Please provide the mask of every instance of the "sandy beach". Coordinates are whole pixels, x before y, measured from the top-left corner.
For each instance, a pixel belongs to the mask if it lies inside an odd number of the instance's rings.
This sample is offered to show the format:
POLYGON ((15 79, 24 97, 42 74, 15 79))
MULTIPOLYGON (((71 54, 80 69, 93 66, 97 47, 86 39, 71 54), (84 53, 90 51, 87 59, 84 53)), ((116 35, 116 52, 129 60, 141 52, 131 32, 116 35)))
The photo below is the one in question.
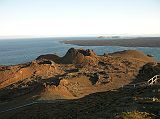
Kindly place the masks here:
POLYGON ((99 38, 99 40, 74 40, 62 41, 63 43, 68 44, 72 44, 80 46, 116 46, 131 47, 160 47, 160 37, 142 37, 144 38, 140 38, 124 39, 116 39, 108 40, 99 38))

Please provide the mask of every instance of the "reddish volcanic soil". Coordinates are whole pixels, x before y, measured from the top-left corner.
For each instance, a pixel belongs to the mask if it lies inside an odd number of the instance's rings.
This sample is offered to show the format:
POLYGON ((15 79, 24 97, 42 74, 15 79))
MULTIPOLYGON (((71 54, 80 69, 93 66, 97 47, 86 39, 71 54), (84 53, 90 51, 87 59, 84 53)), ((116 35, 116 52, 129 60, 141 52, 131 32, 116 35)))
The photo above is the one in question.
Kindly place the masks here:
MULTIPOLYGON (((74 108, 77 106, 82 108, 86 108, 84 105, 85 101, 93 101, 93 105, 98 105, 102 101, 105 106, 104 100, 100 99, 99 92, 108 92, 101 94, 108 100, 108 104, 112 100, 113 102, 114 98, 110 99, 107 94, 114 97, 125 95, 129 95, 133 93, 138 94, 132 90, 129 94, 127 91, 123 92, 119 91, 114 93, 114 91, 119 90, 121 87, 134 82, 141 82, 150 79, 154 75, 160 73, 160 65, 154 59, 139 51, 131 50, 125 51, 121 51, 109 54, 105 54, 99 57, 94 51, 90 50, 76 49, 72 48, 68 50, 65 56, 61 57, 57 56, 53 54, 41 55, 34 61, 23 64, 16 65, 12 66, 0 66, 0 111, 5 111, 3 110, 9 109, 30 103, 34 101, 42 101, 42 104, 39 104, 40 107, 39 110, 42 114, 42 106, 44 109, 51 108, 50 104, 43 105, 43 101, 47 101, 49 100, 56 105, 60 107, 58 110, 58 108, 52 113, 56 113, 60 117, 65 116, 65 113, 60 115, 60 109, 64 110, 74 108), (91 95, 96 95, 98 94, 97 99, 93 100, 94 96, 91 95), (75 99, 68 102, 63 101, 63 100, 75 99), (146 76, 143 72, 149 72, 146 76), (61 100, 57 104, 56 100, 61 100), (72 107, 67 107, 70 105, 72 107), (101 100, 99 103, 98 100, 101 100)), ((17 118, 25 118, 20 113, 15 111, 10 111, 8 116, 5 112, 2 116, 8 118, 11 113, 17 118)), ((31 105, 26 111, 32 110, 33 112, 32 114, 39 114, 34 112, 32 108, 36 110, 39 108, 31 105)), ((48 115, 51 114, 49 110, 47 110, 48 115)), ((31 116, 26 116, 26 118, 31 118, 31 116)), ((45 117, 50 119, 49 115, 45 117)), ((27 113, 23 112, 24 116, 27 113)), ((70 114, 75 118, 75 115, 70 114)), ((92 102, 88 102, 89 105, 92 102)), ((87 111, 92 111, 90 109, 87 111)), ((82 110, 83 114, 85 112, 82 110)), ((70 112, 69 110, 66 112, 70 112)))
MULTIPOLYGON (((59 57, 55 55, 49 54, 40 56, 35 60, 31 62, 23 64, 12 66, 1 66, 0 75, 1 79, 0 80, 0 88, 6 92, 10 89, 15 89, 16 91, 13 97, 16 97, 16 93, 20 95, 18 90, 31 90, 33 86, 38 84, 34 82, 38 82, 44 89, 41 95, 41 99, 71 99, 78 98, 82 97, 91 93, 104 91, 109 90, 116 89, 133 81, 142 66, 149 62, 155 62, 154 59, 148 56, 141 52, 133 50, 116 52, 111 54, 108 54, 103 56, 99 56, 94 53, 94 51, 90 50, 76 49, 72 48, 68 50, 68 51, 64 57, 59 57)), ((23 91, 21 93, 23 96, 23 91)), ((7 96, 7 93, 4 94, 7 96)))

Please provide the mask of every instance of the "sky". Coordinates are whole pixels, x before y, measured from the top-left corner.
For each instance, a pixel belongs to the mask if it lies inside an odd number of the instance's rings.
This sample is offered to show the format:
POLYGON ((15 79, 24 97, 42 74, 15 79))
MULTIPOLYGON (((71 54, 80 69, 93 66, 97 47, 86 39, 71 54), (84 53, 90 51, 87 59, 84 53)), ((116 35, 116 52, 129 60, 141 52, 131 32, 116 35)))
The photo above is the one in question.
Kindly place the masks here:
POLYGON ((160 35, 160 0, 0 0, 0 37, 24 36, 75 36, 98 35, 103 35, 112 34, 119 35, 117 34, 132 35, 160 35))

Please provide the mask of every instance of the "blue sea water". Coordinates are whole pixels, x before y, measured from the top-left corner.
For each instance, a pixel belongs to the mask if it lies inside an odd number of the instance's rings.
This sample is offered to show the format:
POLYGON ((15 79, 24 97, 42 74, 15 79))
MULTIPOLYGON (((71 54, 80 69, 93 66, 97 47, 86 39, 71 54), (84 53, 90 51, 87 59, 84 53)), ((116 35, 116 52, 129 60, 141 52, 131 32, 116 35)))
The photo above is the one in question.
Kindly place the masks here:
POLYGON ((55 38, 41 38, 15 39, 10 39, 0 40, 0 65, 11 65, 23 63, 28 62, 35 59, 40 55, 45 54, 49 54, 51 53, 56 54, 60 56, 62 56, 66 53, 68 49, 72 47, 76 48, 93 49, 96 53, 100 55, 105 53, 109 53, 117 51, 132 49, 137 50, 143 51, 144 53, 153 55, 159 62, 160 60, 160 48, 150 47, 128 47, 110 46, 79 46, 61 43, 60 41, 67 40, 94 40, 98 38, 92 37, 69 37, 57 38, 53 37, 55 38))

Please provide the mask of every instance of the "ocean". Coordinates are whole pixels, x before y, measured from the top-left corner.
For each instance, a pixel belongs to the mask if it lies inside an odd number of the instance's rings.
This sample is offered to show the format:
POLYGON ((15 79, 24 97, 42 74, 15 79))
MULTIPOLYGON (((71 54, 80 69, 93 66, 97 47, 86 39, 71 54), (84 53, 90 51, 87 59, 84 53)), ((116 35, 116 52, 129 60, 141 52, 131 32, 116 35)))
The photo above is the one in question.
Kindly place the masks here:
POLYGON ((160 61, 160 48, 150 47, 129 47, 111 46, 79 46, 68 44, 61 43, 60 41, 67 40, 95 40, 98 38, 94 37, 56 37, 52 38, 34 38, 8 39, 1 39, 0 42, 0 65, 11 65, 23 63, 31 61, 35 59, 39 56, 45 54, 56 54, 60 56, 64 56, 68 49, 72 47, 77 48, 92 49, 99 55, 106 53, 110 53, 118 51, 126 50, 130 49, 143 51, 144 53, 149 54, 154 56, 156 60, 160 61))

